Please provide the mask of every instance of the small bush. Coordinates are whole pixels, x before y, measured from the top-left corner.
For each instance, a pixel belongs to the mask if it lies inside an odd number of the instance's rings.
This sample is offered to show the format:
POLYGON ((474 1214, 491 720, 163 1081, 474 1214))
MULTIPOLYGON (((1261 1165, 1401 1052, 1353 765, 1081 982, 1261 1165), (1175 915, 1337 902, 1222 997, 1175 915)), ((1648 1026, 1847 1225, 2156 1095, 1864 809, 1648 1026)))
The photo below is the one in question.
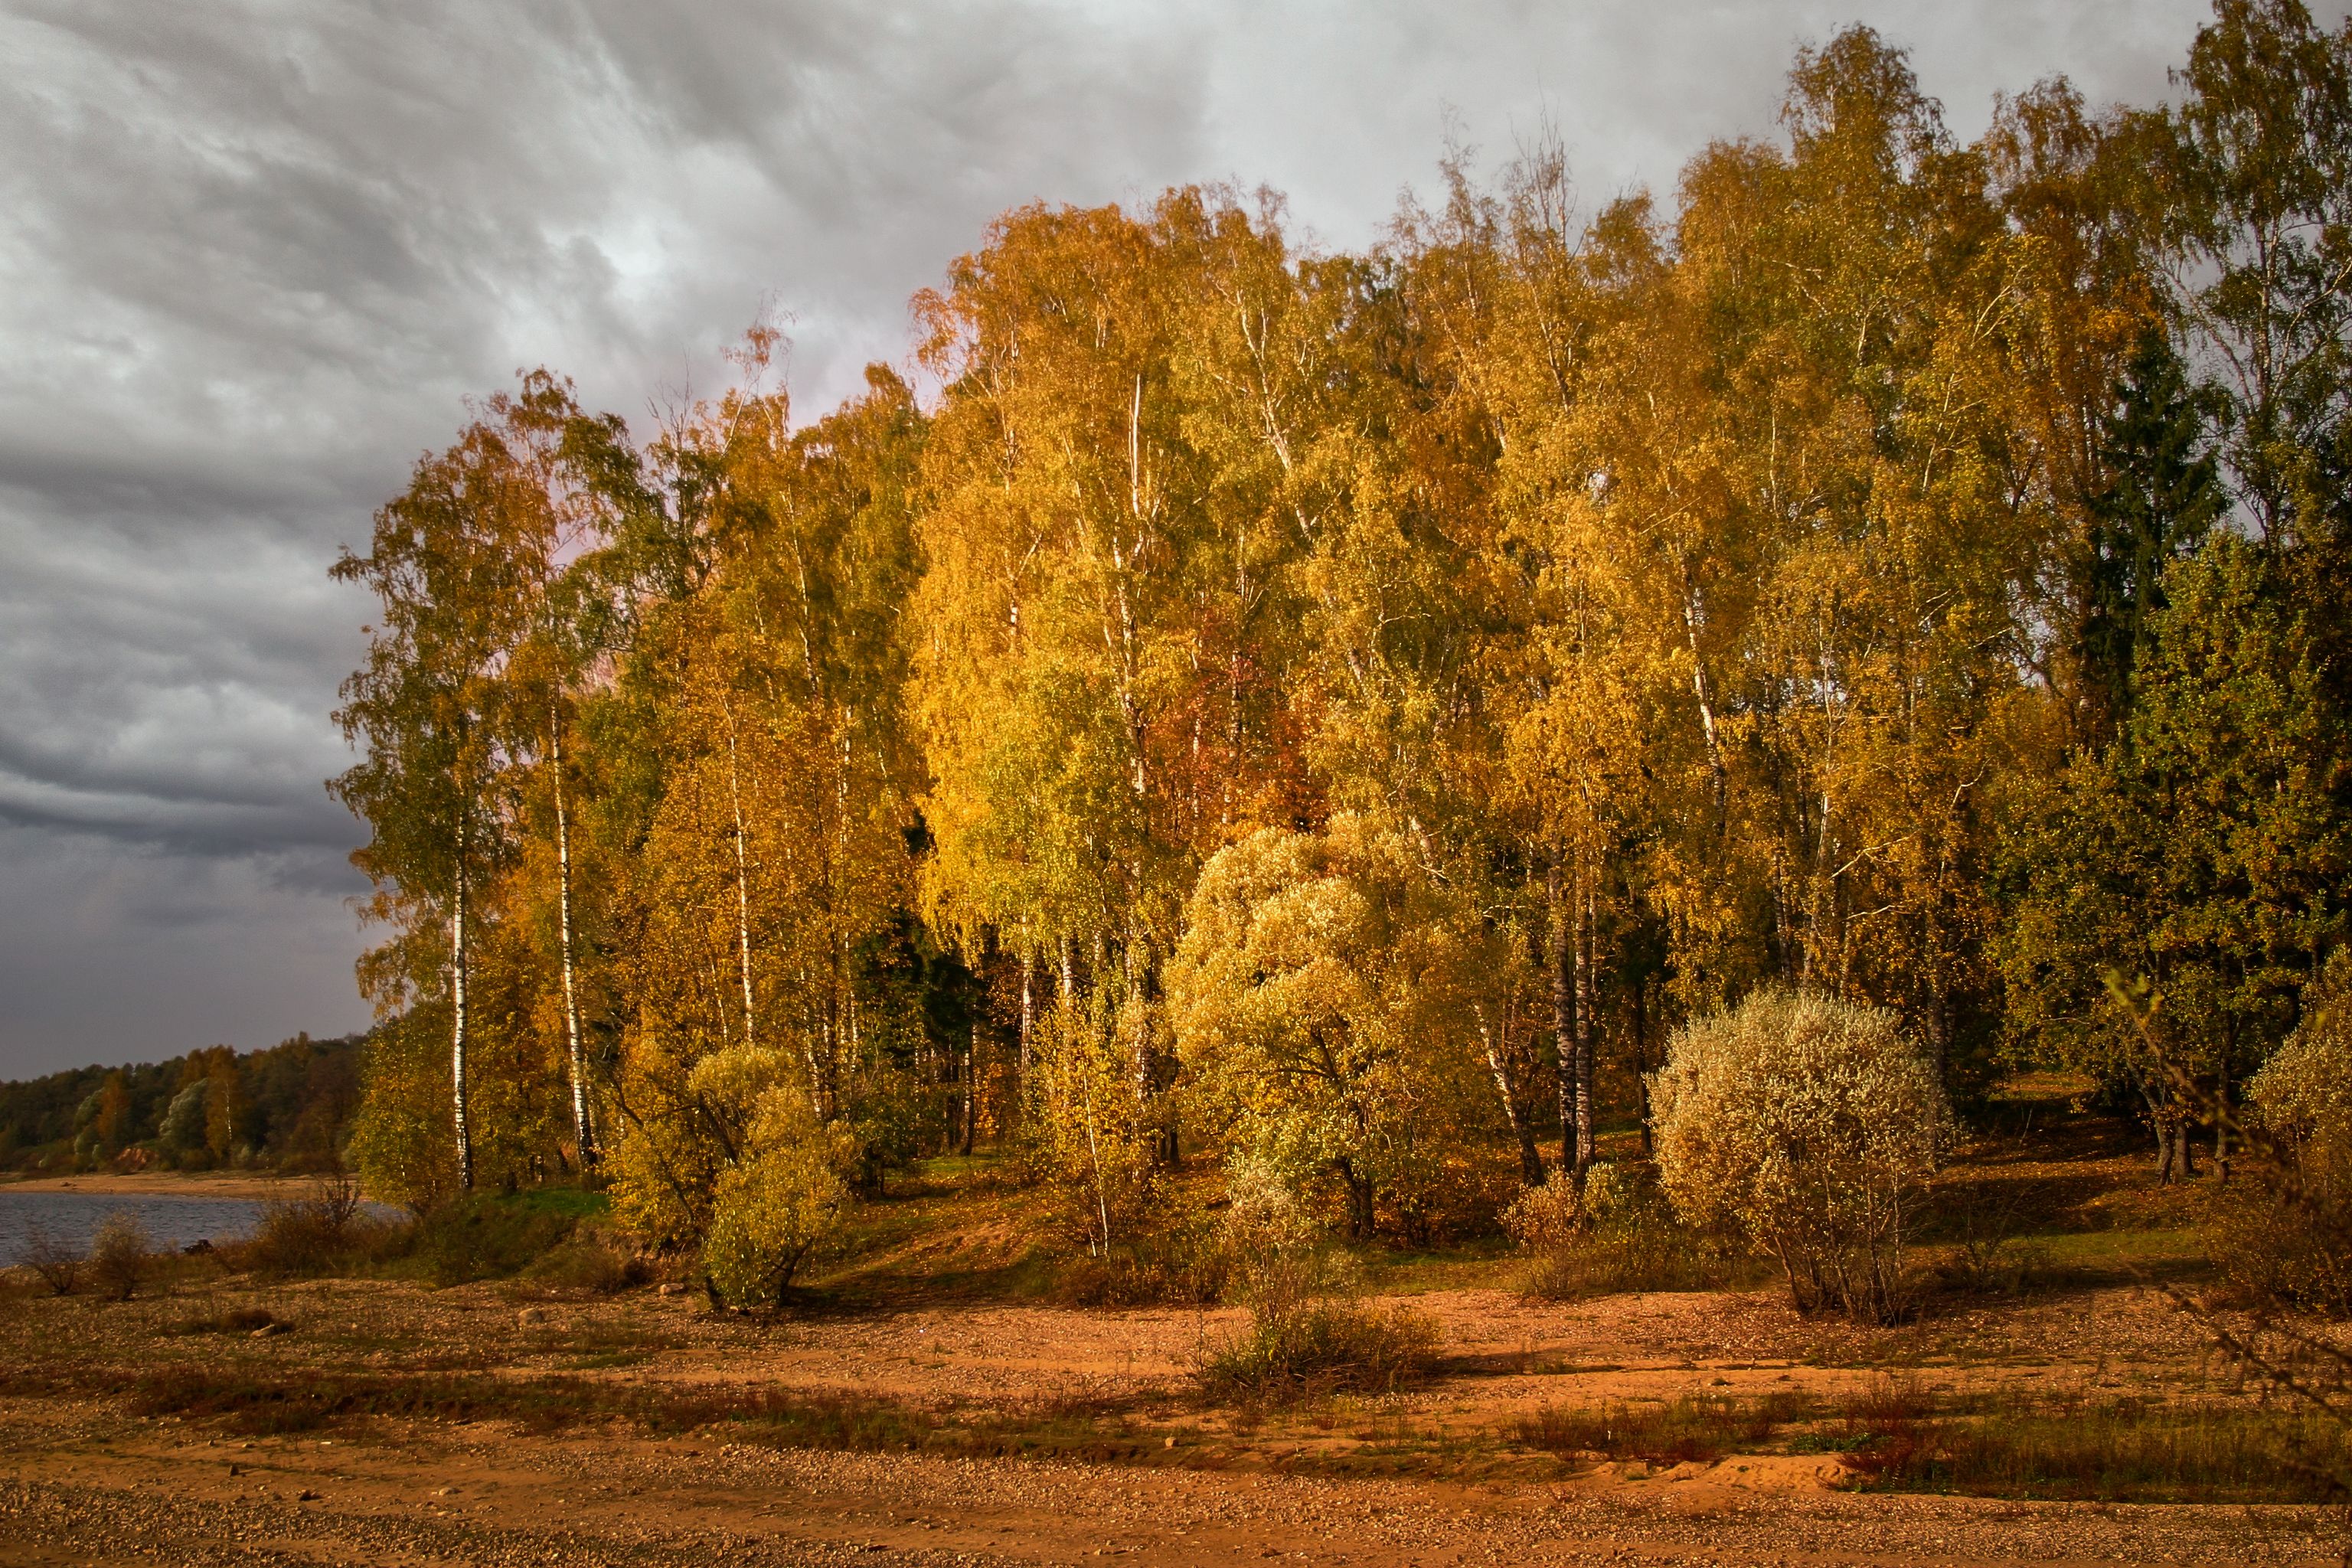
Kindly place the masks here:
POLYGON ((1360 1302, 1351 1258, 1317 1248, 1293 1246, 1244 1256, 1239 1273, 1251 1310, 1250 1328, 1239 1337, 1202 1347, 1196 1371, 1199 1384, 1210 1396, 1249 1403, 1292 1400, 1333 1392, 1386 1392, 1420 1379, 1433 1363, 1438 1339, 1435 1324, 1424 1315, 1398 1308, 1370 1309, 1360 1302))
POLYGON ((818 1124, 803 1095, 797 1089, 775 1089, 763 1095, 753 1132, 754 1152, 722 1173, 714 1193, 710 1226, 704 1240, 703 1261, 712 1296, 725 1304, 745 1308, 776 1306, 808 1253, 832 1230, 852 1195, 847 1179, 856 1159, 856 1144, 845 1129, 818 1124))
POLYGON ((1522 1249, 1540 1253, 1568 1247, 1582 1240, 1590 1232, 1592 1218, 1585 1205, 1583 1193, 1566 1173, 1555 1168, 1544 1183, 1526 1188, 1498 1216, 1503 1229, 1522 1249))
POLYGON ((298 1199, 273 1198, 266 1205, 253 1237, 245 1244, 239 1260, 247 1267, 280 1275, 312 1276, 341 1272, 392 1254, 409 1240, 405 1227, 383 1224, 365 1214, 357 1184, 346 1174, 333 1172, 318 1182, 307 1196, 298 1199))
POLYGON ((1231 1156, 1227 1171, 1228 1206, 1223 1228, 1232 1280, 1250 1305, 1251 1328, 1237 1338, 1203 1347, 1196 1371, 1201 1386, 1212 1396, 1245 1402, 1283 1401, 1336 1391, 1385 1391, 1419 1378, 1433 1360, 1438 1334, 1427 1317, 1400 1310, 1374 1310, 1360 1305, 1354 1260, 1318 1244, 1319 1226, 1299 1195, 1296 1152, 1269 1143, 1231 1156))
POLYGON ((37 1220, 28 1225, 26 1237, 17 1253, 17 1261, 33 1270, 54 1295, 71 1294, 80 1282, 85 1268, 84 1257, 37 1220))
POLYGON ((1901 1033, 1891 1011, 1768 987, 1733 1011, 1693 1025, 1675 1036, 1653 1091, 1658 1166, 1664 1189, 1684 1222, 1703 1230, 1739 1233, 1780 1262, 1800 1310, 1836 1307, 1859 1319, 1892 1321, 1906 1305, 1903 1265, 1907 1230, 1952 1136, 1952 1115, 1930 1058, 1901 1033))
POLYGON ((2341 1433, 2328 1421, 2264 1411, 2201 1405, 2166 1405, 2126 1399, 2059 1411, 2003 1398, 1969 1415, 1938 1411, 1924 1397, 1895 1404, 1865 1398, 1849 1402, 1833 1431, 1852 1464, 1874 1489, 2051 1500, 2205 1503, 2332 1500, 2341 1498, 2345 1480, 2341 1433))
POLYGON ((1398 1309, 1370 1309, 1349 1300, 1324 1296, 1277 1314, 1254 1310, 1251 1331, 1237 1340, 1210 1348, 1201 1359, 1197 1373, 1202 1390, 1213 1397, 1244 1402, 1293 1399, 1333 1392, 1389 1392, 1421 1379, 1433 1363, 1439 1337, 1434 1323, 1424 1315, 1398 1309))
POLYGON ((2246 1097, 2260 1124, 2295 1158, 2315 1154, 2324 1159, 2339 1152, 2352 1135, 2352 948, 2337 948, 2316 981, 2304 992, 2304 1020, 2246 1086, 2246 1097))
POLYGON ((1234 1252, 1223 1231, 1206 1215, 1194 1212, 1182 1215, 1109 1254, 1073 1258, 1061 1269, 1056 1294, 1070 1305, 1087 1307, 1131 1307, 1159 1305, 1210 1305, 1223 1300, 1233 1274, 1234 1252))
POLYGON ((93 1235, 89 1271, 93 1283, 104 1294, 116 1300, 130 1300, 152 1274, 156 1263, 152 1237, 139 1218, 128 1210, 118 1209, 106 1215, 93 1235))
POLYGON ((1561 1175, 1528 1191, 1504 1215, 1507 1226, 1530 1258, 1517 1283, 1522 1293, 1540 1300, 1570 1300, 1638 1291, 1685 1291, 1722 1288, 1741 1273, 1738 1258, 1727 1255, 1717 1239, 1680 1224, 1651 1173, 1635 1167, 1603 1163, 1589 1170, 1581 1192, 1561 1175))
POLYGON ((2021 1233, 2018 1216, 1997 1207, 1973 1205, 1959 1213, 1955 1250, 1939 1269, 1945 1286, 1958 1293, 1980 1295, 2014 1295, 2024 1289, 2030 1279, 2049 1267, 2050 1254, 2047 1245, 2021 1233))

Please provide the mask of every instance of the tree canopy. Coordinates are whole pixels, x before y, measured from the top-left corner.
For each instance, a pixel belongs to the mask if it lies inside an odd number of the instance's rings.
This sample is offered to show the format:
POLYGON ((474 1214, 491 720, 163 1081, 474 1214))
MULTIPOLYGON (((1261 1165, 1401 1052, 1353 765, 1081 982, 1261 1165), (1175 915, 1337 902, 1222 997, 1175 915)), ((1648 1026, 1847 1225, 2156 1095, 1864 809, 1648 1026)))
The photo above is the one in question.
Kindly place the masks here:
POLYGON ((1894 1009, 1962 1105, 2006 1067, 2060 1065, 2140 1100, 2173 1159, 2181 1071, 2231 1091, 2296 1028, 2302 992, 2344 934, 2352 820, 2352 30, 2322 30, 2295 0, 2220 0, 2163 108, 2093 110, 2062 79, 2001 100, 1982 138, 1957 139, 1899 47, 1859 26, 1797 55, 1776 134, 1703 148, 1672 192, 1580 209, 1562 150, 1539 143, 1483 179, 1466 156, 1361 254, 1304 245, 1274 194, 1186 186, 1138 209, 1029 206, 1006 214, 916 302, 915 385, 880 365, 843 407, 797 425, 763 328, 738 353, 739 384, 639 438, 543 371, 485 402, 340 566, 384 604, 341 716, 362 757, 333 787, 365 818, 384 942, 362 967, 382 1014, 355 1146, 381 1191, 425 1205, 453 1188, 597 1166, 648 1237, 722 1247, 746 1297, 779 1290, 826 1215, 908 1157, 992 1142, 1019 1153, 1076 1240, 1108 1248, 1148 1222, 1165 1175, 1204 1148, 1278 1170, 1352 1231, 1421 1237, 1478 1222, 1547 1161, 1582 1168, 1601 1121, 1638 1115, 1666 1031, 1774 986, 1894 1009), (2152 1031, 2121 1012, 2109 976, 2158 999, 2152 1031))

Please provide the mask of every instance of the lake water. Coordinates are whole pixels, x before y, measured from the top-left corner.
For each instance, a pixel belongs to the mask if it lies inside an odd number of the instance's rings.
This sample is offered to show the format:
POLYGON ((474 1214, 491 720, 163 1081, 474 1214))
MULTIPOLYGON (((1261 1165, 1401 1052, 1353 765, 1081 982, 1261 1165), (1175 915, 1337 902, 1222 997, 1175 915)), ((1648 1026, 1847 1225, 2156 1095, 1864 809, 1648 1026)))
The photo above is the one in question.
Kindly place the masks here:
POLYGON ((125 1210, 142 1222, 157 1247, 178 1249, 203 1238, 217 1244, 247 1237, 254 1231, 265 1205, 258 1200, 142 1194, 111 1194, 54 1191, 22 1193, 0 1189, 0 1268, 18 1262, 33 1227, 44 1227, 53 1238, 78 1252, 86 1251, 93 1233, 110 1213, 125 1210))

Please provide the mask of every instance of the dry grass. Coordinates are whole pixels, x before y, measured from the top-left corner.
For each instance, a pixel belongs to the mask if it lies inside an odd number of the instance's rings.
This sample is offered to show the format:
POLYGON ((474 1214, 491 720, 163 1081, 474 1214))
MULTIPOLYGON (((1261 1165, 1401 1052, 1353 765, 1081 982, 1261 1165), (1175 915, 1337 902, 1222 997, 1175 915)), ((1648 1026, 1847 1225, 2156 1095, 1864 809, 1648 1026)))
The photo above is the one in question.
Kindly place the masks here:
POLYGON ((1205 1346, 1195 1372, 1200 1388, 1211 1399, 1244 1404, 1296 1402, 1339 1392, 1390 1392, 1423 1379, 1435 1363, 1439 1337, 1434 1323, 1425 1316, 1397 1307, 1373 1308, 1343 1298, 1321 1297, 1289 1305, 1278 1311, 1255 1310, 1250 1329, 1237 1337, 1205 1346))
POLYGON ((1657 1403, 1543 1411, 1519 1425, 1519 1441, 1552 1452, 1668 1464, 1714 1461, 1732 1453, 1838 1453, 1869 1489, 2056 1500, 2227 1503, 2306 1503, 2341 1500, 2352 1483, 2352 1460, 2338 1432, 2322 1423, 2242 1405, 2135 1400, 2031 1402, 2019 1397, 1938 1398, 1901 1383, 1889 1382, 1836 1402, 1781 1394, 1759 1399, 1693 1394, 1657 1403))

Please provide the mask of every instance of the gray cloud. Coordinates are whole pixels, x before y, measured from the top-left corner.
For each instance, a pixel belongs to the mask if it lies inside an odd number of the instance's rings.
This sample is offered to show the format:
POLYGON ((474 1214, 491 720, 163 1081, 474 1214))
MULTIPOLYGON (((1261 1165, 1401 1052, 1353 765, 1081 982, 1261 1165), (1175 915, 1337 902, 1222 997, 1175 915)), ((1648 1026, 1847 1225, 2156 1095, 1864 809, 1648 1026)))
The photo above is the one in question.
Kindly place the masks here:
POLYGON ((1859 15, 1906 45, 1964 134, 1982 126, 1992 91, 2063 69, 2096 98, 2156 96, 2204 8, 2195 0, 1594 5, 1223 0, 1192 5, 952 0, 883 7, 846 1, 301 6, 267 1, 0 0, 0 1073, 357 1026, 349 822, 320 785, 350 760, 327 718, 367 605, 323 573, 473 395, 542 362, 576 376, 589 402, 636 415, 655 392, 716 380, 717 352, 771 299, 790 313, 802 406, 821 407, 851 386, 864 360, 904 357, 907 300, 1014 203, 1145 198, 1169 182, 1234 177, 1289 191, 1297 216, 1332 247, 1373 238, 1406 182, 1430 183, 1449 110, 1492 164, 1549 117, 1596 197, 1672 175, 1707 137, 1768 131, 1790 50, 1859 15))

